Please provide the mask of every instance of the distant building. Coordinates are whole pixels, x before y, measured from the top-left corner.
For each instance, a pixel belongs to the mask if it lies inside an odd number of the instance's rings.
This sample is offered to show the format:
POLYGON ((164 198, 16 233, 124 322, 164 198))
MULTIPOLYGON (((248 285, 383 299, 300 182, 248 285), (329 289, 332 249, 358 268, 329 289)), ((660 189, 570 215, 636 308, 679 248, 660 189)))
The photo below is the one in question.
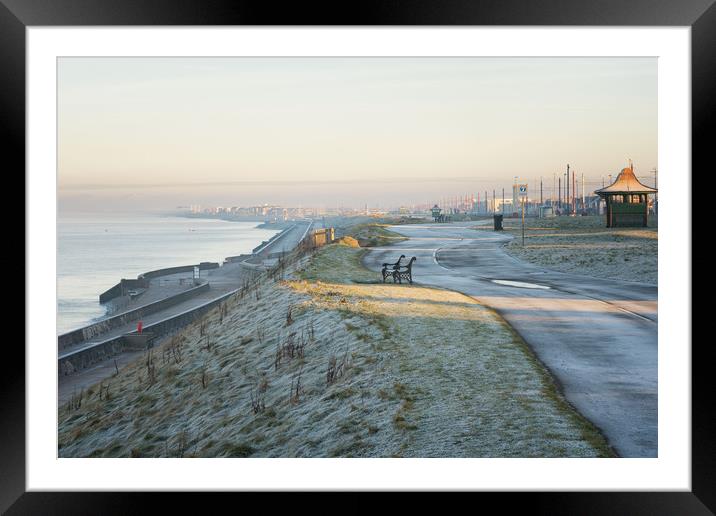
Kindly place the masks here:
POLYGON ((593 196, 585 196, 584 201, 582 208, 583 212, 589 215, 602 215, 604 211, 605 202, 598 194, 593 196))
POLYGON ((606 227, 646 227, 648 223, 649 205, 648 195, 657 193, 657 189, 646 186, 639 182, 634 173, 631 161, 630 166, 621 170, 613 184, 594 192, 606 201, 606 227))
POLYGON ((512 205, 513 199, 504 199, 504 205, 502 199, 498 198, 496 201, 496 211, 499 213, 512 213, 512 205))
POLYGON ((549 205, 540 205, 538 208, 538 216, 541 218, 548 218, 555 217, 555 213, 553 207, 549 205))

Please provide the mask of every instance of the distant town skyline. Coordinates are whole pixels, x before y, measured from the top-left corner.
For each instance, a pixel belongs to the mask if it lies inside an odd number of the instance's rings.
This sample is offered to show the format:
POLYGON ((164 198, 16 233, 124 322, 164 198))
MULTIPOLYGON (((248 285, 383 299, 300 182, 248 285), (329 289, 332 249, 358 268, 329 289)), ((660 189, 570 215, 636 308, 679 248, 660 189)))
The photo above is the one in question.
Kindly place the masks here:
POLYGON ((632 158, 638 176, 648 177, 657 164, 657 62, 655 58, 60 58, 58 64, 58 183, 60 210, 122 209, 171 209, 181 204, 240 205, 268 203, 321 206, 398 205, 510 187, 515 176, 534 187, 541 176, 548 192, 568 163, 592 190, 611 173, 614 177, 632 158))

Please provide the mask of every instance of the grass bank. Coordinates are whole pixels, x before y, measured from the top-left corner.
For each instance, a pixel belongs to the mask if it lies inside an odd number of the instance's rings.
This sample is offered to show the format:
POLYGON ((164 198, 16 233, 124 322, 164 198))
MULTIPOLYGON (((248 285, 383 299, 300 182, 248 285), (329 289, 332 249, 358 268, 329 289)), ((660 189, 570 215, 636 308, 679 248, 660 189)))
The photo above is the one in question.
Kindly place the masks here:
POLYGON ((505 248, 513 256, 547 268, 564 272, 581 273, 604 278, 652 283, 658 284, 658 228, 656 219, 650 216, 650 228, 605 228, 604 217, 596 216, 586 217, 560 217, 537 219, 531 218, 525 219, 525 244, 523 248, 521 237, 521 219, 504 219, 504 229, 516 237, 505 248))
POLYGON ((359 241, 361 247, 370 247, 381 246, 405 240, 405 237, 387 228, 391 225, 399 225, 424 223, 426 219, 414 217, 402 216, 386 216, 382 217, 370 216, 342 216, 338 217, 326 217, 324 222, 327 225, 335 228, 336 237, 339 238, 350 235, 359 241))
POLYGON ((611 453, 599 433, 565 403, 549 378, 519 338, 494 312, 459 293, 410 285, 383 284, 360 264, 363 249, 338 244, 325 247, 301 263, 283 280, 267 281, 223 305, 148 355, 120 370, 115 377, 83 393, 81 402, 59 408, 59 455, 65 457, 485 457, 607 456, 611 453))
POLYGON ((361 247, 375 247, 387 245, 406 240, 407 238, 395 232, 388 229, 388 225, 379 223, 370 222, 370 223, 349 224, 343 227, 339 233, 341 236, 348 235, 356 239, 361 247))

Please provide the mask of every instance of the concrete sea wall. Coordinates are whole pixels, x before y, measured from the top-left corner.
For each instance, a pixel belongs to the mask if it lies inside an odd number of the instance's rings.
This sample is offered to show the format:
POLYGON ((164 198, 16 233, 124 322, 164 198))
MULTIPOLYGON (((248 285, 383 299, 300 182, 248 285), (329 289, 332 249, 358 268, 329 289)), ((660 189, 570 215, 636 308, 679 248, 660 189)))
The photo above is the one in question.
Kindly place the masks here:
POLYGON ((62 335, 58 336, 58 349, 62 350, 77 344, 83 342, 93 339, 110 330, 164 309, 168 307, 184 301, 200 293, 208 291, 211 287, 205 280, 202 284, 170 297, 134 309, 62 335))
POLYGON ((99 295, 99 304, 103 304, 115 298, 126 294, 127 290, 135 288, 147 288, 151 279, 163 276, 184 272, 192 272, 195 266, 202 270, 208 270, 217 268, 221 265, 216 262, 201 262, 200 264, 171 267, 146 272, 138 275, 137 279, 121 279, 119 283, 99 295))
MULTIPOLYGON (((69 375, 87 368, 93 365, 118 355, 127 350, 132 350, 124 335, 122 335, 92 344, 80 349, 61 353, 58 358, 58 372, 59 376, 69 375)), ((209 311, 238 292, 238 289, 226 294, 205 304, 148 325, 143 328, 143 331, 154 333, 155 338, 164 337, 183 328, 199 319, 209 311)))
POLYGON ((269 247, 273 245, 278 241, 283 238, 297 226, 294 224, 285 229, 271 237, 268 241, 263 242, 252 250, 252 254, 256 256, 260 255, 266 251, 269 247))
MULTIPOLYGON (((60 376, 69 375, 127 351, 135 350, 124 334, 72 349, 66 349, 99 335, 103 332, 137 318, 163 309, 210 288, 209 283, 205 283, 172 297, 158 301, 58 337, 58 343, 60 351, 58 358, 58 372, 60 376)), ((204 304, 144 326, 143 331, 154 333, 155 339, 164 337, 183 328, 199 319, 216 306, 237 293, 241 289, 237 289, 204 304)), ((315 233, 310 231, 312 224, 308 224, 297 245, 298 249, 312 248, 327 243, 333 239, 333 229, 317 231, 322 235, 316 242, 315 233)), ((194 265, 161 269, 140 275, 137 280, 145 280, 175 273, 192 271, 194 265)), ((255 249, 257 253, 249 256, 266 255, 274 243, 294 229, 295 225, 286 229, 255 249)), ((246 261, 247 255, 227 258, 224 262, 241 261, 242 265, 252 267, 246 261)), ((199 266, 201 270, 217 268, 220 264, 211 262, 202 262, 199 266)), ((112 289, 121 289, 121 282, 112 289)), ((254 263, 254 269, 264 269, 254 263)))
POLYGON ((194 265, 181 266, 166 268, 147 272, 139 275, 138 278, 145 279, 152 279, 158 277, 184 272, 192 272, 195 266, 202 270, 209 270, 218 268, 221 265, 217 262, 201 262, 200 264, 194 265))

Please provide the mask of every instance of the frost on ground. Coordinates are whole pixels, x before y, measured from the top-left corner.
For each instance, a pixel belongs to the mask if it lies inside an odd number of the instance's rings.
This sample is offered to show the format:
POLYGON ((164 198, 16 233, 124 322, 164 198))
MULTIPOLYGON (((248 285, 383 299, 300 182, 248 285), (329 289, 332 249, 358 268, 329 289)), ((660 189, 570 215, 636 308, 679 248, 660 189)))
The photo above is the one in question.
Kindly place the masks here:
POLYGON ((69 403, 59 409, 59 456, 64 457, 603 457, 612 454, 601 435, 562 399, 551 380, 518 336, 493 312, 468 297, 449 291, 414 286, 377 283, 377 276, 360 265, 363 249, 331 244, 301 263, 285 280, 268 280, 230 301, 110 379, 84 393, 81 403, 69 403))
POLYGON ((603 216, 579 217, 529 218, 525 220, 525 247, 522 246, 521 219, 504 219, 504 229, 516 237, 505 248, 513 256, 538 265, 562 272, 581 273, 596 277, 658 284, 658 229, 655 217, 649 217, 649 228, 606 228, 603 216))

